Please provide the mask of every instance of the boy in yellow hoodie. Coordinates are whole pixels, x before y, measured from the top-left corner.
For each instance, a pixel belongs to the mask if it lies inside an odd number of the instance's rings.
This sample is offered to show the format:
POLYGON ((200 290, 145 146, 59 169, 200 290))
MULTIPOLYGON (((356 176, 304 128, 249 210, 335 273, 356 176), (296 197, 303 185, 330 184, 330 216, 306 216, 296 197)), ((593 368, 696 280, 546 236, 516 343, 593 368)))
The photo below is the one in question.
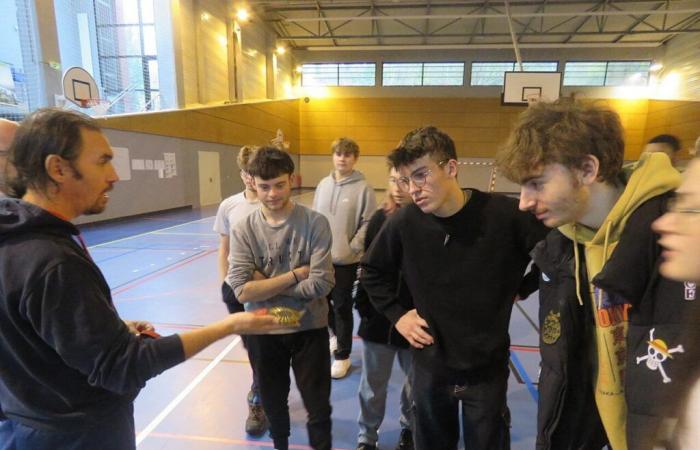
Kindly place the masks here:
POLYGON ((623 131, 618 115, 605 107, 568 101, 559 101, 551 104, 541 103, 524 111, 498 159, 500 170, 510 179, 521 185, 520 209, 530 211, 547 226, 555 228, 533 252, 533 259, 543 273, 540 288, 540 306, 542 370, 540 374, 537 449, 598 449, 607 444, 614 450, 652 449, 654 436, 668 412, 666 408, 674 385, 670 381, 682 377, 674 369, 674 362, 682 357, 683 347, 678 341, 686 302, 681 284, 660 278, 657 268, 659 248, 649 224, 665 211, 667 200, 681 179, 666 154, 648 154, 631 166, 623 167, 624 146, 623 131))

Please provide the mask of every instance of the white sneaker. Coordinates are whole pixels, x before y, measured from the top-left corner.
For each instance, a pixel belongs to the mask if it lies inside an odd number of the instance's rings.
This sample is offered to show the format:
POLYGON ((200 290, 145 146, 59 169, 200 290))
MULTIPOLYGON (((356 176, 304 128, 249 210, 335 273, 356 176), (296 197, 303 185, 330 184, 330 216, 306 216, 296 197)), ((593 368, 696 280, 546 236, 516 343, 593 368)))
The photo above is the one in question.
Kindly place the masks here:
POLYGON ((337 338, 335 335, 331 335, 329 339, 329 348, 331 355, 332 356, 337 349, 337 338))
POLYGON ((331 367, 331 377, 334 379, 339 379, 345 377, 348 373, 349 369, 351 365, 351 362, 349 358, 345 359, 339 360, 334 360, 331 367))

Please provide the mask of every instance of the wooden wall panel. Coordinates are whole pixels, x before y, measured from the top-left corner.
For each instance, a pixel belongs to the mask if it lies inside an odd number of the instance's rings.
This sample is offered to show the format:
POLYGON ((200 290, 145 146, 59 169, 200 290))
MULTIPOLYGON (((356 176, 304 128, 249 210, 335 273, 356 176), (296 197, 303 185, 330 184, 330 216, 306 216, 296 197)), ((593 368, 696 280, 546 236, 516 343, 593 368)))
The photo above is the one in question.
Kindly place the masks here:
POLYGON ((285 139, 290 142, 291 153, 299 153, 300 144, 299 137, 299 117, 297 100, 286 100, 255 103, 238 104, 204 108, 149 113, 145 114, 113 116, 100 119, 101 125, 105 128, 190 139, 238 146, 249 144, 259 145, 268 143, 276 134, 277 129, 282 129, 285 133, 285 139))
MULTIPOLYGON (((408 131, 420 126, 433 125, 445 130, 455 141, 458 155, 462 157, 493 157, 501 144, 505 141, 522 108, 502 106, 498 98, 344 98, 340 99, 313 99, 308 103, 300 102, 300 134, 302 154, 328 154, 331 141, 339 136, 347 136, 359 142, 368 142, 368 147, 361 145, 361 153, 371 155, 386 155, 408 131)), ((643 142, 648 104, 648 100, 608 100, 604 102, 620 113, 621 119, 626 127, 627 157, 631 159, 637 156, 643 142)))
POLYGON ((680 156, 682 158, 690 158, 688 150, 694 146, 695 141, 700 134, 700 102, 661 100, 650 100, 647 125, 644 135, 643 142, 646 142, 653 137, 660 134, 670 134, 674 135, 680 139, 683 149, 680 156))

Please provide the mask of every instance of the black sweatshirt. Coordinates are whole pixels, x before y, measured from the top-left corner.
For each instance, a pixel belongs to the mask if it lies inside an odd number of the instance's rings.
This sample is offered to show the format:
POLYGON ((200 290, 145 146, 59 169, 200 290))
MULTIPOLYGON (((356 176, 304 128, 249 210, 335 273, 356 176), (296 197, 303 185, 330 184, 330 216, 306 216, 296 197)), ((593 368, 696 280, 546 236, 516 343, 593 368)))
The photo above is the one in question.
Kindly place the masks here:
MULTIPOLYGON (((371 303, 362 283, 360 283, 355 298, 355 305, 361 319, 358 329, 358 335, 367 341, 404 348, 408 348, 409 344, 384 315, 378 312, 371 303)), ((372 216, 367 227, 365 238, 365 252, 366 252, 388 217, 383 209, 379 208, 372 216)), ((407 309, 413 309, 413 303, 406 285, 402 280, 398 289, 397 298, 400 305, 407 309)))
POLYGON ((76 431, 111 418, 116 414, 131 414, 131 403, 147 380, 184 360, 184 352, 180 338, 176 335, 154 340, 141 340, 131 333, 118 315, 111 300, 110 289, 98 268, 84 249, 73 238, 79 233, 75 226, 31 204, 17 199, 0 199, 0 400, 4 413, 12 419, 32 427, 76 431))
POLYGON ((389 218, 362 261, 362 281, 375 307, 394 323, 408 311, 397 302, 394 288, 398 275, 402 271, 419 315, 426 320, 435 344, 415 353, 416 362, 450 370, 467 381, 477 377, 485 377, 506 367, 509 353, 508 327, 514 298, 520 287, 525 270, 530 260, 529 252, 549 231, 531 214, 518 211, 517 200, 472 189, 471 197, 465 206, 451 217, 443 218, 424 213, 415 205, 406 206, 389 218))

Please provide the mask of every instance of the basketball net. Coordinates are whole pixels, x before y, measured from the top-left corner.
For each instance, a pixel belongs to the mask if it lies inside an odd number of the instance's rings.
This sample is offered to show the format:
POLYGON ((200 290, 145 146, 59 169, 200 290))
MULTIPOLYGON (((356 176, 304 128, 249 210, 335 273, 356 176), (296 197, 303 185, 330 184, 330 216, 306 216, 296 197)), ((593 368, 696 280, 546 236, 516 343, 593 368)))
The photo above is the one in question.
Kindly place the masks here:
POLYGON ((87 109, 91 109, 95 116, 100 116, 105 115, 107 111, 111 105, 109 101, 101 99, 78 99, 81 108, 87 109))

